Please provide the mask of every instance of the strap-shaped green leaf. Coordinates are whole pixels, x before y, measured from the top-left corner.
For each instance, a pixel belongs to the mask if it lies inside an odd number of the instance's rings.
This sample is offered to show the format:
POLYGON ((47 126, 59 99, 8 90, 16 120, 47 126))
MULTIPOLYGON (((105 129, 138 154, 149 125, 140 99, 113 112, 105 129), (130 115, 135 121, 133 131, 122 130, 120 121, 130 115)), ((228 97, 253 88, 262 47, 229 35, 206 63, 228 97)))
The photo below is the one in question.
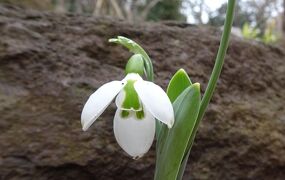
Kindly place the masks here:
MULTIPOLYGON (((184 69, 179 69, 173 76, 171 79, 167 88, 167 94, 171 102, 173 103, 178 96, 188 87, 191 85, 192 85, 192 83, 189 77, 185 71, 184 69)), ((159 137, 158 137, 156 149, 157 153, 157 157, 156 158, 158 159, 162 148, 167 136, 168 132, 168 127, 165 125, 161 124, 161 129, 159 133, 159 137)))
POLYGON ((170 81, 167 90, 167 94, 171 102, 173 103, 178 96, 188 87, 191 85, 192 85, 192 83, 189 77, 185 71, 184 69, 179 69, 174 75, 170 81))
POLYGON ((178 97, 175 101, 173 105, 175 114, 175 123, 173 127, 168 132, 164 143, 159 154, 155 175, 155 180, 176 180, 179 170, 179 168, 185 154, 190 137, 193 131, 194 127, 199 111, 200 104, 201 100, 200 91, 200 86, 197 82, 184 90, 178 97))

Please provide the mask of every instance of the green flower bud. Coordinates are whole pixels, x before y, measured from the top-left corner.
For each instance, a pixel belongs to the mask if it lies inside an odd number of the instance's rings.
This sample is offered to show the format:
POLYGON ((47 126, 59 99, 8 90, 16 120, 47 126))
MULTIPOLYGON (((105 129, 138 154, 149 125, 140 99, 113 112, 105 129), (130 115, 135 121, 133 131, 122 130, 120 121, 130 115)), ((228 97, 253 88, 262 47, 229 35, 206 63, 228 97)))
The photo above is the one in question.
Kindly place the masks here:
POLYGON ((143 56, 140 54, 134 54, 129 60, 126 66, 125 70, 126 74, 132 73, 136 73, 142 76, 144 72, 144 63, 143 56))

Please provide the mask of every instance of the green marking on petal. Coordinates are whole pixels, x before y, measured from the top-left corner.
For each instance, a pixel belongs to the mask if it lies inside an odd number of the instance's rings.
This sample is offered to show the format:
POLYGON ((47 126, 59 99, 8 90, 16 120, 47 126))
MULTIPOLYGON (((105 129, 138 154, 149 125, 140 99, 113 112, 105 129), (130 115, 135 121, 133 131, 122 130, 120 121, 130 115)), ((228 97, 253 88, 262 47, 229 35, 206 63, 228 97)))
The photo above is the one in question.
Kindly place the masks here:
POLYGON ((144 111, 142 110, 143 111, 137 111, 136 113, 136 117, 139 119, 137 120, 142 120, 144 117, 144 111))
POLYGON ((125 94, 125 98, 122 104, 122 108, 125 109, 135 110, 136 111, 141 110, 141 106, 137 92, 135 91, 134 84, 137 81, 133 80, 128 80, 127 83, 124 88, 125 94))
POLYGON ((122 118, 127 118, 129 115, 130 114, 129 111, 125 110, 122 110, 121 113, 122 118))

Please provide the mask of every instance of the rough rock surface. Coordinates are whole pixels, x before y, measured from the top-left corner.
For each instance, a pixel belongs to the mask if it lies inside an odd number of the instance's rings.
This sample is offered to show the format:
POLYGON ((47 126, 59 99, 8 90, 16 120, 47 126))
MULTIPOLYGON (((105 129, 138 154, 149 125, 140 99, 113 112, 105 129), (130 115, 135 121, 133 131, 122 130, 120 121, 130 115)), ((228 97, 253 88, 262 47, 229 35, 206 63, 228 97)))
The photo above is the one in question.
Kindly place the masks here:
MULTIPOLYGON (((119 35, 130 37, 140 43, 149 53, 154 62, 156 82, 165 88, 171 76, 182 66, 189 74, 193 82, 200 82, 204 90, 213 65, 215 56, 219 44, 220 30, 174 23, 130 25, 122 21, 74 15, 58 16, 53 14, 20 9, 15 7, 0 6, 0 152, 0 179, 31 179, 40 180, 53 179, 57 180, 72 179, 89 180, 93 179, 104 180, 149 180, 153 176, 154 162, 154 154, 153 150, 140 160, 134 161, 124 154, 113 137, 112 122, 115 106, 111 106, 87 132, 81 132, 80 115, 84 103, 92 92, 102 84, 111 80, 124 78, 123 68, 130 54, 123 48, 106 42, 110 38, 119 35)), ((285 180, 285 115, 284 111, 285 93, 285 51, 280 48, 242 40, 232 37, 221 78, 211 104, 201 125, 192 153, 185 179, 206 179, 219 180, 224 179, 285 180)))

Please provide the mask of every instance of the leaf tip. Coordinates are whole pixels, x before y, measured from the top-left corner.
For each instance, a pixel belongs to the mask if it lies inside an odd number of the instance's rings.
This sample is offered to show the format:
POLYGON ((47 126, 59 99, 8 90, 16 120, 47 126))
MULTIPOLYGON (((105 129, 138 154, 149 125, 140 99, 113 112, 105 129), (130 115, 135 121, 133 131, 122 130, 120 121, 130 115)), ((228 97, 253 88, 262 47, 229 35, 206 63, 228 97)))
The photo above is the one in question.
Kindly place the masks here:
POLYGON ((196 87, 199 91, 200 89, 200 83, 195 83, 192 85, 195 89, 196 87))
POLYGON ((182 73, 187 74, 185 70, 182 68, 181 68, 176 72, 178 73, 182 73))
POLYGON ((118 42, 118 39, 116 38, 112 38, 107 41, 112 43, 113 42, 118 42))

